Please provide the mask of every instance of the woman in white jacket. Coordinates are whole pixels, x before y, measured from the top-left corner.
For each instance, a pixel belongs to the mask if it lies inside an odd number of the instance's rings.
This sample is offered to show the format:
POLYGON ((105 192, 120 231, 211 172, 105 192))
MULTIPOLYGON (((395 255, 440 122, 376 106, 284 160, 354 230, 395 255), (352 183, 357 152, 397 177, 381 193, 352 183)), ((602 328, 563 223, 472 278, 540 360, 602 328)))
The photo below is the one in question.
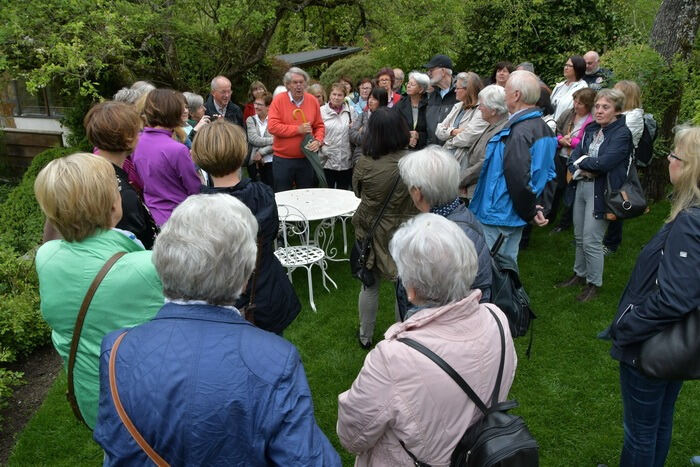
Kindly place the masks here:
POLYGON ((412 305, 405 321, 391 326, 385 334, 385 339, 370 351, 359 374, 349 390, 339 395, 337 431, 341 444, 349 451, 357 455, 355 466, 406 466, 414 463, 400 443, 421 461, 432 466, 449 466, 450 457, 465 429, 482 417, 478 408, 442 369, 423 355, 397 340, 406 337, 419 342, 440 356, 462 376, 482 400, 488 400, 495 386, 501 355, 501 342, 497 319, 503 328, 505 335, 504 367, 498 400, 505 401, 514 377, 517 360, 506 317, 496 306, 479 304, 482 292, 470 289, 477 270, 478 258, 472 242, 457 224, 437 214, 423 213, 408 221, 393 235, 389 248, 412 305))
POLYGON ((343 83, 336 83, 332 85, 328 103, 324 104, 321 108, 321 114, 325 127, 325 136, 320 152, 320 158, 324 168, 325 175, 329 188, 350 189, 352 185, 352 173, 353 163, 349 132, 352 121, 352 113, 345 99, 346 95, 346 89, 343 83))
POLYGON ((556 122, 562 114, 573 107, 573 93, 580 89, 588 87, 587 82, 583 79, 586 69, 585 60, 580 55, 570 56, 566 62, 563 69, 565 80, 557 83, 550 97, 551 102, 555 109, 554 116, 556 122))
POLYGON ((265 92, 262 96, 254 98, 254 106, 255 114, 247 118, 246 122, 246 126, 248 149, 247 167, 250 178, 256 181, 261 181, 271 187, 273 186, 272 165, 273 156, 272 151, 273 136, 267 130, 267 119, 269 107, 272 101, 272 95, 265 92))
POLYGON ((483 87, 482 81, 476 73, 470 72, 462 72, 457 75, 455 83, 455 91, 458 101, 444 120, 437 125, 435 133, 438 139, 445 142, 442 147, 454 155, 458 162, 467 154, 484 130, 488 127, 489 123, 482 118, 481 112, 478 107, 478 96, 483 87))

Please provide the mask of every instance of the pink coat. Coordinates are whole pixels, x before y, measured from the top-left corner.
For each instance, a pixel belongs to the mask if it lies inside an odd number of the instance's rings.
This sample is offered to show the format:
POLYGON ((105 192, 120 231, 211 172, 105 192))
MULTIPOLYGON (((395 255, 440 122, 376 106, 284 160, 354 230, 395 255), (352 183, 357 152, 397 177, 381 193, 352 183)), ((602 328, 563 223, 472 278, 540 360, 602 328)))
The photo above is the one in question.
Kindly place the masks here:
MULTIPOLYGON (((433 466, 449 466, 451 454, 466 428, 483 415, 453 380, 431 360, 396 339, 400 337, 409 337, 423 344, 441 357, 456 370, 484 401, 490 398, 496 380, 501 353, 499 331, 495 321, 485 306, 478 303, 482 293, 477 290, 462 300, 441 307, 421 310, 404 322, 395 324, 388 329, 383 340, 368 354, 358 376, 349 390, 339 395, 337 432, 342 445, 349 451, 357 455, 355 466, 405 466, 414 465, 399 443, 401 439, 418 459, 433 466)), ((505 400, 514 378, 517 358, 505 315, 494 305, 489 305, 497 314, 504 328, 506 339, 506 356, 499 400, 505 400)))

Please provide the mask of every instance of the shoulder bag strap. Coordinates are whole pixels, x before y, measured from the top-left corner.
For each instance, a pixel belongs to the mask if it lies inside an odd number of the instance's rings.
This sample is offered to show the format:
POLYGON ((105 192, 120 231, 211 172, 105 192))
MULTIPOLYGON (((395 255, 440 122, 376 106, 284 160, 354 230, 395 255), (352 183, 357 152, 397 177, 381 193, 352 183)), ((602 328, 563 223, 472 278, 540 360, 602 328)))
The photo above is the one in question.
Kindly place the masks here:
POLYGON ((75 324, 69 352, 67 375, 68 390, 66 395, 75 417, 87 425, 81 413, 75 396, 74 385, 74 369, 77 351, 82 329, 87 311, 94 295, 101 282, 111 268, 126 252, 118 252, 108 259, 97 274, 88 289, 81 305, 75 324))
POLYGON ((397 174, 394 180, 391 188, 384 199, 383 204, 380 211, 375 219, 368 236, 366 237, 370 238, 374 235, 374 231, 375 231, 383 215, 392 195, 394 192, 399 182, 400 178, 400 174, 397 174))
POLYGON ((501 355, 497 377, 496 383, 492 395, 492 407, 499 403, 498 402, 500 389, 504 367, 505 357, 505 338, 503 326, 495 313, 492 308, 485 305, 495 320, 498 326, 499 330, 501 345, 501 355))
POLYGON ((111 350, 109 362, 109 378, 110 390, 114 405, 117 413, 122 422, 136 442, 152 461, 159 467, 166 467, 170 465, 159 455, 158 455, 143 437, 133 423, 124 409, 119 397, 116 378, 116 370, 115 365, 118 349, 121 342, 127 333, 127 331, 125 331, 117 337, 111 350))
POLYGON ((257 241, 257 251, 255 267, 251 277, 251 290, 249 298, 248 304, 245 308, 245 313, 244 318, 253 324, 255 324, 254 314, 255 308, 256 283, 259 270, 262 253, 262 234, 258 234, 257 241))

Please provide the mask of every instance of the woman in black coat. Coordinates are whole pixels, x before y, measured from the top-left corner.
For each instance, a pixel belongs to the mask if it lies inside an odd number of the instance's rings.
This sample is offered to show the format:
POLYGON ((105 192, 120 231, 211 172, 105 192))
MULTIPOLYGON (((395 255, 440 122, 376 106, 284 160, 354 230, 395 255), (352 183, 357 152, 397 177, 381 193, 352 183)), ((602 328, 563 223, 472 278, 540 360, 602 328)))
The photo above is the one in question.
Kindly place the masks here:
POLYGON ((394 109, 399 112, 406 122, 409 129, 409 139, 408 150, 419 150, 425 147, 427 143, 427 125, 426 120, 427 90, 430 84, 430 80, 427 74, 414 71, 409 73, 409 77, 406 87, 407 98, 402 99, 395 105, 394 109))
POLYGON ((261 182, 254 182, 249 179, 240 179, 239 170, 246 156, 246 142, 244 133, 239 127, 220 119, 199 131, 192 148, 192 155, 195 163, 209 174, 211 186, 202 187, 201 193, 226 193, 236 197, 250 209, 258 222, 258 265, 245 290, 235 305, 239 309, 249 304, 254 283, 254 324, 262 329, 279 334, 294 320, 302 307, 283 267, 274 255, 274 241, 277 236, 279 225, 277 207, 272 189, 261 182))

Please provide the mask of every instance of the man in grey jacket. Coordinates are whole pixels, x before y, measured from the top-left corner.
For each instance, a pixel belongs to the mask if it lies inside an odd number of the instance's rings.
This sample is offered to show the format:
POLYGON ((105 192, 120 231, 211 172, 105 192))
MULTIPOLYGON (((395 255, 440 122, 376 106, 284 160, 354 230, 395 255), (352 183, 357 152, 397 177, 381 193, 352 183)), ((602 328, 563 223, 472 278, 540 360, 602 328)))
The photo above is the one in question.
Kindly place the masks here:
POLYGON ((436 54, 428 63, 424 65, 430 78, 430 83, 433 87, 433 91, 429 94, 426 111, 427 133, 427 144, 442 144, 435 135, 436 127, 447 115, 457 102, 455 91, 452 80, 453 62, 448 56, 440 54, 436 54))

